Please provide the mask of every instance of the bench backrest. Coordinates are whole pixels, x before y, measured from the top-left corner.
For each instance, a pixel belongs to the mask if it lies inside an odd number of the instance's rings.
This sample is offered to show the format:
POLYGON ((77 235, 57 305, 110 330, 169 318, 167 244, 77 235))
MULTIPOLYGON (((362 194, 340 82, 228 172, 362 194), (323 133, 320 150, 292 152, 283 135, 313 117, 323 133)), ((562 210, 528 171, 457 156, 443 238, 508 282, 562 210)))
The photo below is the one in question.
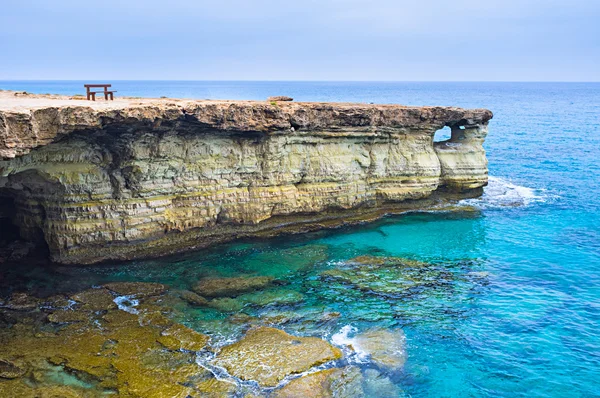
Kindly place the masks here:
POLYGON ((84 87, 87 88, 97 88, 102 87, 106 88, 111 87, 111 84, 85 84, 84 87))

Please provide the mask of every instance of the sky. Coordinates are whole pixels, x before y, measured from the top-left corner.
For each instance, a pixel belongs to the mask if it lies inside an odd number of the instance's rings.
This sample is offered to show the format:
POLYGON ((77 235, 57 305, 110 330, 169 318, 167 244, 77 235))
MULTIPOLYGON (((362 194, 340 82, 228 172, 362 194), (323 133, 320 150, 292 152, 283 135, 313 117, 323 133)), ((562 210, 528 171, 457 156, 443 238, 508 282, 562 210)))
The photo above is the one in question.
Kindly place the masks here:
POLYGON ((135 80, 315 80, 440 81, 600 81, 600 0, 286 0, 2 0, 0 11, 0 80, 49 79, 82 80, 90 79, 135 80))

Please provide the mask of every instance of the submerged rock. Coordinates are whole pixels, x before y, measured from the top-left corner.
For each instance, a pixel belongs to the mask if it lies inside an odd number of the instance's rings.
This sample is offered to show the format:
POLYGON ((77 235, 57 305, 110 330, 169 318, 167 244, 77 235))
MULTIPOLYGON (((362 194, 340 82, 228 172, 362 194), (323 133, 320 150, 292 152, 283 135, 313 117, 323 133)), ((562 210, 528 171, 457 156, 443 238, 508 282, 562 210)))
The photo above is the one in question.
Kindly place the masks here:
POLYGON ((227 318, 227 321, 233 324, 244 324, 257 323, 259 322, 259 318, 243 313, 237 313, 232 315, 227 318))
POLYGON ((4 305, 6 308, 17 311, 31 311, 37 308, 40 302, 40 300, 25 293, 19 292, 21 293, 13 293, 4 305))
POLYGON ((159 295, 165 292, 167 289, 165 285, 159 283, 137 282, 114 282, 103 285, 103 287, 121 296, 132 296, 136 298, 140 298, 159 295))
POLYGON ((264 324, 273 326, 274 325, 282 325, 293 322, 299 321, 303 319, 302 315, 294 312, 285 311, 287 312, 283 312, 267 313, 265 315, 261 315, 260 319, 264 324))
POLYGON ((400 264, 406 267, 413 267, 417 268, 422 267, 426 267, 430 265, 429 263, 407 258, 401 257, 386 257, 380 256, 363 255, 352 258, 346 262, 353 263, 365 265, 381 266, 384 265, 396 265, 400 264))
POLYGON ((240 311, 247 306, 255 306, 262 307, 272 305, 289 305, 301 302, 305 298, 302 294, 293 290, 278 287, 244 294, 234 297, 218 297, 211 300, 207 300, 193 293, 191 293, 202 300, 196 300, 194 296, 188 295, 188 297, 196 303, 201 306, 213 308, 223 312, 236 312, 240 311))
POLYGON ((386 260, 386 257, 381 257, 366 255, 361 255, 348 260, 349 263, 356 263, 370 265, 381 265, 385 264, 386 260))
POLYGON ((346 398, 357 398, 365 396, 361 386, 362 376, 359 369, 353 366, 349 366, 341 369, 337 368, 328 369, 309 374, 293 380, 283 387, 271 395, 276 398, 295 398, 300 397, 323 398, 335 397, 346 398))
POLYGON ((250 293, 238 297, 239 300, 245 303, 258 306, 263 306, 279 304, 280 305, 300 303, 305 298, 302 294, 294 290, 282 288, 274 288, 266 290, 250 293))
POLYGON ((243 264, 243 268, 249 272, 251 271, 263 273, 280 278, 308 270, 314 267, 317 263, 326 261, 328 257, 328 246, 320 244, 310 244, 279 250, 268 250, 249 256, 243 264))
POLYGON ((241 294, 247 292, 263 288, 270 285, 275 280, 271 277, 263 276, 243 277, 207 278, 201 279, 192 289, 201 296, 210 297, 233 297, 241 294))
POLYGON ((66 309, 72 306, 74 304, 69 297, 62 295, 54 295, 44 299, 43 304, 39 307, 46 309, 66 309))
POLYGON ((55 323, 64 323, 85 322, 89 322, 91 318, 90 313, 88 312, 71 309, 66 309, 62 310, 58 310, 48 315, 48 321, 55 323))
POLYGON ((397 398, 402 396, 402 390, 392 382, 389 377, 385 376, 375 369, 366 369, 364 372, 363 384, 364 394, 365 397, 390 398, 397 398))
POLYGON ((12 379, 18 378, 22 376, 26 373, 26 369, 22 367, 18 366, 14 363, 8 360, 0 359, 0 378, 12 379))
POLYGON ((234 298, 226 297, 221 298, 217 298, 209 301, 208 306, 223 312, 238 312, 244 308, 244 303, 234 298))
POLYGON ((55 385, 30 387, 21 385, 23 386, 15 386, 15 390, 10 391, 14 393, 13 397, 50 398, 96 398, 98 395, 83 388, 64 385, 55 385))
POLYGON ((205 298, 193 292, 186 290, 182 290, 184 291, 179 292, 179 297, 185 301, 192 305, 201 306, 207 306, 209 301, 205 298))
MULTIPOLYGON (((199 392, 199 397, 206 398, 212 398, 235 397, 234 393, 237 391, 237 387, 235 383, 217 379, 214 377, 210 377, 197 383, 193 384, 195 390, 199 392)), ((253 396, 248 394, 243 396, 246 398, 253 398, 253 396)))
MULTIPOLYGON (((96 305, 96 291, 73 295, 82 300, 69 309, 63 309, 52 312, 48 317, 51 322, 62 323, 56 327, 46 323, 33 323, 27 313, 22 313, 13 327, 0 329, 0 379, 0 397, 22 396, 27 397, 90 397, 115 395, 127 397, 149 398, 203 396, 204 383, 210 383, 211 375, 195 363, 195 353, 187 352, 203 349, 209 337, 162 317, 160 308, 145 303, 138 307, 139 313, 130 313, 117 309, 94 311, 83 308, 87 305, 96 305), (68 381, 69 387, 54 384, 63 379, 68 381), (33 379, 18 378, 27 370, 33 379), (19 358, 19 362, 9 361, 10 358, 19 358), (29 364, 26 369, 21 363, 29 364)), ((103 303, 107 295, 100 293, 103 303)))
POLYGON ((241 340, 222 349, 214 360, 214 365, 225 368, 230 374, 244 380, 253 380, 264 386, 275 386, 288 375, 300 373, 318 365, 341 358, 342 354, 340 350, 321 339, 313 337, 298 337, 290 335, 281 330, 267 327, 258 327, 247 332, 241 340))
POLYGON ((361 290, 377 294, 390 295, 394 296, 406 293, 412 289, 424 286, 433 286, 446 284, 453 279, 452 274, 437 265, 404 258, 362 256, 348 261, 339 267, 322 272, 321 277, 340 281, 353 286, 361 290))
POLYGON ((169 349, 175 350, 179 350, 181 349, 191 351, 198 351, 204 348, 209 341, 209 337, 184 326, 180 324, 173 324, 173 325, 162 331, 161 336, 158 341, 169 349))
POLYGON ((406 338, 404 332, 399 329, 394 330, 380 329, 373 329, 357 335, 352 341, 352 346, 355 350, 368 356, 372 362, 383 368, 393 371, 397 371, 403 368, 406 361, 406 338))
POLYGON ((339 320, 340 316, 341 318, 341 313, 339 312, 334 311, 332 312, 324 312, 321 316, 319 320, 319 322, 330 322, 339 320))
POLYGON ((100 288, 96 289, 92 288, 75 294, 71 296, 72 299, 80 303, 84 303, 84 308, 89 310, 94 311, 108 310, 117 308, 117 305, 114 301, 114 297, 109 290, 104 288, 100 288))

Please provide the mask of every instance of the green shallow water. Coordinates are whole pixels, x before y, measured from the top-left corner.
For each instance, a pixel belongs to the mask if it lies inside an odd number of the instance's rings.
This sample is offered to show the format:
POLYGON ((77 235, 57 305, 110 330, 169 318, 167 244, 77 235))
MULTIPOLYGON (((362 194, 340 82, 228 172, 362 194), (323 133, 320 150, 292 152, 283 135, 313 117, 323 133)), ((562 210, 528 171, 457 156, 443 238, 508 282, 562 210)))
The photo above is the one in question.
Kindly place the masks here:
MULTIPOLYGON (((175 319, 196 330, 211 335, 216 345, 224 345, 239 338, 248 325, 239 322, 239 314, 272 319, 275 326, 294 334, 316 336, 335 342, 352 337, 353 333, 373 328, 402 329, 407 337, 407 363, 402 371, 385 374, 406 394, 415 396, 524 395, 533 390, 541 396, 587 396, 576 391, 597 392, 597 348, 600 343, 596 332, 598 308, 592 297, 599 292, 596 286, 578 286, 572 282, 577 277, 563 268, 571 260, 556 249, 557 231, 552 231, 552 223, 544 222, 544 210, 535 205, 485 210, 481 212, 421 213, 387 218, 371 224, 349 228, 261 241, 239 242, 204 251, 162 259, 109 266, 78 268, 59 267, 53 273, 42 275, 39 269, 32 269, 31 278, 18 277, 29 289, 42 295, 79 289, 112 281, 144 281, 165 283, 172 289, 190 289, 199 278, 247 275, 273 276, 281 283, 277 286, 224 301, 221 309, 190 306, 181 302, 174 308, 175 319), (424 269, 417 268, 407 273, 376 267, 353 282, 327 276, 327 271, 344 270, 351 258, 365 256, 397 256, 431 263, 424 269), (544 228, 543 238, 550 244, 544 252, 530 242, 509 237, 531 225, 523 219, 524 215, 544 228), (562 265, 543 260, 554 255, 562 265), (522 260, 524 255, 537 259, 533 262, 522 260), (339 317, 327 317, 332 313, 339 313, 339 317)), ((577 259, 579 274, 594 263, 595 256, 577 259)), ((351 356, 348 361, 367 369, 375 365, 351 356)))
MULTIPOLYGON (((173 290, 190 289, 200 277, 260 275, 276 277, 280 284, 263 291, 220 302, 220 309, 189 306, 182 302, 173 302, 175 319, 196 330, 210 335, 219 346, 239 339, 246 327, 242 314, 269 321, 291 334, 317 336, 336 343, 351 341, 355 334, 374 328, 402 329, 406 336, 406 363, 401 371, 382 371, 398 390, 386 388, 376 393, 420 397, 502 397, 525 396, 554 397, 600 397, 600 221, 598 215, 600 204, 600 84, 435 84, 386 83, 335 85, 289 83, 285 92, 299 99, 392 102, 489 107, 495 114, 486 143, 492 176, 483 198, 462 202, 480 210, 448 213, 415 213, 387 218, 359 226, 259 241, 236 242, 211 249, 153 260, 80 268, 63 267, 43 268, 23 264, 20 268, 2 269, 2 291, 27 289, 40 295, 69 292, 115 280, 162 282, 173 290), (391 267, 355 270, 348 260, 358 256, 395 256, 426 262, 428 266, 401 272, 391 267)), ((350 354, 345 361, 359 365, 364 373, 377 366, 365 358, 350 354)), ((257 97, 270 90, 255 82, 257 97)))

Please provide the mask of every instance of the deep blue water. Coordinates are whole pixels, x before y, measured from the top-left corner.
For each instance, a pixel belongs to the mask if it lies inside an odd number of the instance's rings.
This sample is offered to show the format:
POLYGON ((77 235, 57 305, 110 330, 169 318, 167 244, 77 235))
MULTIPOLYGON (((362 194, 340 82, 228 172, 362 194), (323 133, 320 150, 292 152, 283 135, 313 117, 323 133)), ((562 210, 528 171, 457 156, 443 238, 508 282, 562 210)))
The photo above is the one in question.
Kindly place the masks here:
MULTIPOLYGON (((112 267, 93 267, 78 271, 72 279, 92 283, 112 279, 154 280, 185 288, 199 276, 255 273, 275 276, 289 282, 287 288, 304 295, 301 304, 263 307, 248 305, 237 311, 259 316, 293 312, 304 319, 281 326, 293 333, 331 338, 349 325, 359 332, 373 327, 400 328, 406 333, 408 360, 402 373, 386 375, 410 397, 502 397, 525 396, 554 397, 600 397, 600 83, 452 83, 302 82, 144 82, 122 81, 111 82, 120 95, 151 97, 177 97, 223 99, 263 99, 272 95, 289 95, 300 101, 334 101, 440 105, 488 108, 494 112, 486 142, 491 180, 484 198, 468 202, 481 209, 481 213, 417 214, 389 218, 362 226, 286 238, 231 244, 212 250, 112 267), (356 289, 346 284, 323 280, 322 271, 339 267, 355 255, 402 256, 431 262, 451 276, 406 295, 392 296, 356 289), (337 311, 342 314, 336 324, 315 322, 318 312, 337 311), (301 251, 301 259, 315 257, 309 268, 302 265, 295 251, 301 251)), ((225 322, 232 313, 183 308, 179 317, 190 326, 225 340, 239 336, 239 330, 225 322)), ((0 82, 0 88, 42 93, 81 94, 83 82, 0 82)))

